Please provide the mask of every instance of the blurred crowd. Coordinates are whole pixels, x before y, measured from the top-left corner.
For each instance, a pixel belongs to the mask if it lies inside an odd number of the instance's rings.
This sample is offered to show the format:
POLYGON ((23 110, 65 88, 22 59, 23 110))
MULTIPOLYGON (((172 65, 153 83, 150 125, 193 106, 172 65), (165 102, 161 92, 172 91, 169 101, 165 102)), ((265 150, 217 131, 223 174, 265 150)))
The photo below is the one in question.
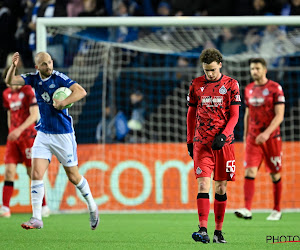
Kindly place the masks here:
MULTIPOLYGON (((6 64, 6 59, 8 54, 13 51, 19 51, 23 58, 25 68, 33 66, 32 56, 35 51, 36 45, 35 34, 37 17, 83 17, 118 16, 122 17, 131 16, 215 16, 248 15, 300 15, 300 0, 203 0, 199 1, 191 0, 90 0, 0 0, 0 30, 1 34, 0 47, 0 68, 4 68, 6 64)), ((273 39, 274 37, 282 39, 283 34, 283 30, 275 26, 263 31, 251 30, 246 43, 241 43, 236 37, 240 30, 223 29, 218 41, 215 41, 215 46, 219 48, 224 54, 237 53, 246 49, 252 48, 256 49, 258 40, 263 40, 262 36, 257 32, 263 32, 267 35, 266 39, 273 39)), ((113 39, 118 42, 125 42, 137 36, 130 36, 131 30, 125 27, 119 27, 114 35, 113 39)))

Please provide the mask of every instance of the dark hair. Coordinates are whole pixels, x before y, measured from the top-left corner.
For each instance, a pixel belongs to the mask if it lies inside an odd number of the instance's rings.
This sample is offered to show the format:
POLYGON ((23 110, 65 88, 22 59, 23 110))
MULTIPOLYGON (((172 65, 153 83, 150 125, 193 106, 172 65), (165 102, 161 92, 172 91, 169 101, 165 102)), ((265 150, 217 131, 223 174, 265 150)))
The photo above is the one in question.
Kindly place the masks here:
POLYGON ((250 63, 248 64, 255 63, 261 63, 266 69, 267 67, 267 65, 266 61, 262 58, 252 58, 251 60, 250 58, 250 63))
POLYGON ((211 48, 203 50, 200 56, 200 60, 202 63, 211 64, 213 62, 217 62, 218 64, 223 61, 221 60, 223 59, 222 55, 220 51, 214 48, 211 48))

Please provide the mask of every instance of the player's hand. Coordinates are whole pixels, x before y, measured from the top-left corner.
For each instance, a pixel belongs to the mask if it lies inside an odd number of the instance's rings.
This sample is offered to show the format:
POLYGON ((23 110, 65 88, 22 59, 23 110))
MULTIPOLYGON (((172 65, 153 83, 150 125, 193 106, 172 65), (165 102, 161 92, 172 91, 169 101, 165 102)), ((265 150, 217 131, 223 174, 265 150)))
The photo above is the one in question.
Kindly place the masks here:
POLYGON ((270 136, 268 133, 262 132, 264 133, 260 133, 257 137, 256 136, 255 143, 259 145, 260 144, 262 144, 268 140, 270 136))
POLYGON ((20 56, 18 52, 15 52, 12 57, 12 63, 16 68, 19 62, 20 56))
POLYGON ((11 132, 9 134, 7 138, 8 140, 13 141, 17 140, 21 134, 22 133, 21 129, 17 128, 15 129, 11 132))
POLYGON ((193 143, 189 143, 187 144, 188 152, 189 156, 193 159, 193 143))
POLYGON ((58 110, 60 110, 64 109, 65 105, 64 106, 63 101, 60 101, 56 99, 53 99, 53 107, 58 110))
POLYGON ((218 134, 220 135, 216 135, 212 143, 212 149, 215 150, 220 150, 224 145, 226 141, 226 136, 223 134, 218 134))

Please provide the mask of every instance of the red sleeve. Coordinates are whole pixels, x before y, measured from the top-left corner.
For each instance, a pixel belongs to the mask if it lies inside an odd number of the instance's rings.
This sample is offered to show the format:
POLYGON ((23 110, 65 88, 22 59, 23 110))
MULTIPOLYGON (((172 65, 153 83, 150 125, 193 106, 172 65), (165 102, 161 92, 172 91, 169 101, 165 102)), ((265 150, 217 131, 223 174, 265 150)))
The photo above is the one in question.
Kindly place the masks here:
POLYGON ((197 108, 192 106, 191 105, 188 109, 187 118, 187 143, 193 143, 194 133, 195 133, 196 121, 196 112, 197 108))
POLYGON ((280 104, 285 103, 285 99, 282 87, 278 84, 279 85, 275 88, 274 99, 274 104, 280 104))
POLYGON ((230 108, 230 117, 228 122, 223 132, 222 133, 227 137, 233 133, 234 128, 236 125, 238 121, 239 115, 239 105, 231 105, 230 108))
POLYGON ((8 110, 10 109, 9 104, 7 99, 7 95, 5 90, 2 95, 3 97, 3 107, 8 110))
POLYGON ((231 105, 240 105, 241 103, 240 93, 239 88, 239 83, 235 80, 232 85, 231 88, 231 105))
POLYGON ((189 93, 187 98, 188 104, 188 106, 195 107, 197 107, 198 99, 197 101, 197 96, 195 94, 193 81, 192 81, 189 88, 189 93))

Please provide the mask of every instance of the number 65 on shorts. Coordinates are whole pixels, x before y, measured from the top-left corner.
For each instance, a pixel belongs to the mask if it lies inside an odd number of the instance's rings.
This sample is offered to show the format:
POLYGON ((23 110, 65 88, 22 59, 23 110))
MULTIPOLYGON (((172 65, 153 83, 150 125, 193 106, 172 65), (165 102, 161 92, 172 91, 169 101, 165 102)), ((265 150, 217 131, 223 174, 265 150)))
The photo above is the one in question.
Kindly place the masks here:
POLYGON ((225 180, 230 181, 235 181, 235 173, 236 169, 235 162, 234 145, 232 144, 225 145, 222 149, 218 150, 212 150, 210 146, 201 144, 196 142, 194 145, 194 171, 196 178, 203 177, 211 177, 212 172, 215 181, 221 181, 225 180))

